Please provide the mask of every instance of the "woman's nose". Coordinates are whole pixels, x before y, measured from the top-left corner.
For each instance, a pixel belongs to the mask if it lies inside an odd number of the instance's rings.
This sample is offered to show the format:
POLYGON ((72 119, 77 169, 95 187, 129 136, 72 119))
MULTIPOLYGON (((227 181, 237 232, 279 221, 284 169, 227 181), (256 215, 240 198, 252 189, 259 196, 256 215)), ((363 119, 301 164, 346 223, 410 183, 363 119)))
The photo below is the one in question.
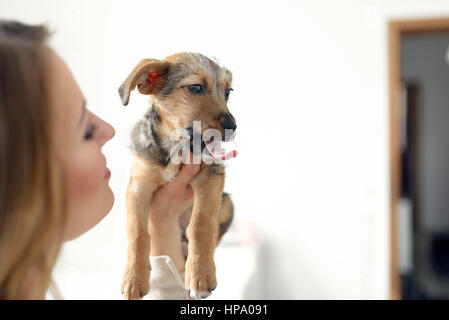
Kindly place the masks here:
POLYGON ((111 124, 107 123, 106 123, 109 129, 109 135, 108 140, 112 139, 115 135, 115 130, 111 124))
POLYGON ((107 122, 103 120, 102 119, 103 125, 103 132, 102 137, 100 142, 100 146, 103 146, 105 143, 113 138, 115 134, 115 130, 112 125, 111 125, 107 122))

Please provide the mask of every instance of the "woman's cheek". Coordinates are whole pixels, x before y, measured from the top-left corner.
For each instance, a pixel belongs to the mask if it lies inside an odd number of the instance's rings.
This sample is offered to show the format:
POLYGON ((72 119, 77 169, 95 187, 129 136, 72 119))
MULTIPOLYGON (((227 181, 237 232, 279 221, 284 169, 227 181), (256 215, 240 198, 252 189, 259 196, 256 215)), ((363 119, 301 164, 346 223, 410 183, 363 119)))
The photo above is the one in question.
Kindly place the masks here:
POLYGON ((80 159, 74 159, 70 175, 70 179, 69 186, 70 192, 73 196, 74 200, 81 200, 82 198, 89 199, 94 199, 101 194, 102 186, 104 183, 104 179, 105 164, 99 159, 86 158, 80 157, 80 159))

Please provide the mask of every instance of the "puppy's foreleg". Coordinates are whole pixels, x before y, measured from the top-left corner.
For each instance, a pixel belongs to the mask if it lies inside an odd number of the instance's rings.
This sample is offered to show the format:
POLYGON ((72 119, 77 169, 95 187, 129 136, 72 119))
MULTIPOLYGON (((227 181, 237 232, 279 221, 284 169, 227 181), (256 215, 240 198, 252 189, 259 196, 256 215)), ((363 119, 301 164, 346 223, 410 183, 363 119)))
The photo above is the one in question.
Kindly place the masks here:
POLYGON ((150 285, 150 264, 149 260, 150 250, 150 237, 148 233, 148 223, 149 209, 152 196, 155 189, 152 184, 136 181, 131 178, 127 188, 126 198, 127 216, 127 227, 128 245, 127 264, 121 286, 122 293, 126 299, 139 299, 148 293, 150 285))
POLYGON ((187 231, 187 236, 189 241, 188 250, 188 257, 186 262, 185 283, 186 287, 190 292, 191 297, 196 298, 207 298, 215 288, 217 284, 215 271, 214 254, 216 243, 216 234, 218 230, 218 214, 221 202, 221 196, 224 185, 225 174, 223 173, 208 175, 203 171, 198 174, 190 184, 194 192, 194 201, 191 219, 187 231))

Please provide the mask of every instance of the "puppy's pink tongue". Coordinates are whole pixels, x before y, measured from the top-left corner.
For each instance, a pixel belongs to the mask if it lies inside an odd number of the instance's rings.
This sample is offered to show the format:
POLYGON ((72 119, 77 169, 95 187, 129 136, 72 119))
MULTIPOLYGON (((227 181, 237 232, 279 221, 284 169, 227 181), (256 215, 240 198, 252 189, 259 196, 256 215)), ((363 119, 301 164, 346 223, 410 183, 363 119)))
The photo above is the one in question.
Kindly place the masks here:
POLYGON ((238 151, 234 150, 224 153, 223 152, 221 148, 221 144, 214 141, 214 142, 207 141, 205 144, 208 150, 212 156, 216 159, 222 160, 226 160, 237 157, 238 151))

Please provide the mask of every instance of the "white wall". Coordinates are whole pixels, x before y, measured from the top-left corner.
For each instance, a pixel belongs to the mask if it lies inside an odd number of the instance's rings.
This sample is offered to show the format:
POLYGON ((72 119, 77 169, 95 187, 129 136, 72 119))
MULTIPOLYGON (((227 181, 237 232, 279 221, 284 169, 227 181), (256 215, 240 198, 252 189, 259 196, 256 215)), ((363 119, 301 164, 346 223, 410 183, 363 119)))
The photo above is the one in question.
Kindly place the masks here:
POLYGON ((56 31, 51 43, 67 61, 77 77, 93 111, 114 125, 117 135, 104 149, 112 175, 111 184, 116 196, 116 203, 111 213, 96 229, 67 245, 57 270, 59 278, 70 279, 72 291, 83 290, 86 298, 116 298, 124 262, 126 249, 124 195, 130 161, 126 149, 130 126, 145 109, 146 98, 133 95, 129 108, 123 108, 116 92, 118 86, 134 65, 143 57, 162 57, 178 51, 196 51, 215 56, 234 72, 235 83, 230 108, 238 123, 238 158, 229 163, 227 189, 234 197, 238 219, 256 225, 262 249, 257 297, 290 299, 387 298, 389 289, 388 264, 388 160, 387 51, 386 24, 388 19, 418 17, 449 14, 449 1, 311 1, 147 1, 0 1, 0 16, 31 22, 47 21, 56 31), (100 277, 108 284, 99 286, 100 277))

